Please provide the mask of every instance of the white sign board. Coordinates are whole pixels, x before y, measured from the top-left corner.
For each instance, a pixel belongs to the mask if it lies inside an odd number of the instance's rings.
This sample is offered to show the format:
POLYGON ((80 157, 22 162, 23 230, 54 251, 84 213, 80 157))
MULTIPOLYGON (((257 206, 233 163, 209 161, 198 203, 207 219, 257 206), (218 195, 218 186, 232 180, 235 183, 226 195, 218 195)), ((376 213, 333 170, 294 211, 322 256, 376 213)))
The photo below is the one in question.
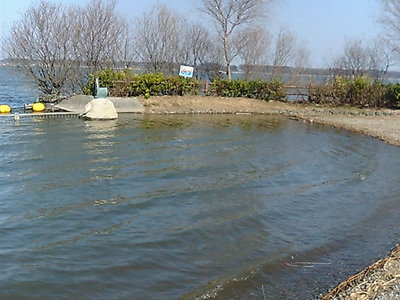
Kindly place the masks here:
POLYGON ((186 78, 192 78, 193 76, 194 68, 189 66, 180 66, 179 76, 182 76, 186 78))

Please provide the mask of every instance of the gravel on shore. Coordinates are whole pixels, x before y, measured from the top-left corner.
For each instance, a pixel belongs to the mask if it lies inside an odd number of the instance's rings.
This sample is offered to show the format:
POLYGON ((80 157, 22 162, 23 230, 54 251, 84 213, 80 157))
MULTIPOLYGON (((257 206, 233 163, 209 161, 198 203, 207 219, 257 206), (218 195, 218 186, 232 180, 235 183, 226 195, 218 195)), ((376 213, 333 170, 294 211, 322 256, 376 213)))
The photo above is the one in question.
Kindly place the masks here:
POLYGON ((386 258, 379 260, 369 267, 345 280, 320 299, 324 300, 368 300, 372 299, 379 300, 389 300, 400 299, 400 246, 397 246, 386 258))

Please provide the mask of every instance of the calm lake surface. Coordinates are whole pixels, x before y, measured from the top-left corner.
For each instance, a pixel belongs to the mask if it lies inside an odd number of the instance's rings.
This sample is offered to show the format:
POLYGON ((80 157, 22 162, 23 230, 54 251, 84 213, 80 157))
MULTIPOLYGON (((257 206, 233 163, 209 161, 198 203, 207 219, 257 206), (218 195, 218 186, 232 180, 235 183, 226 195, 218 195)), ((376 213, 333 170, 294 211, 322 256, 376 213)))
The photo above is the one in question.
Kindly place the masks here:
MULTIPOLYGON (((385 254, 398 242, 400 223, 400 152, 398 148, 367 137, 318 125, 310 125, 282 118, 261 116, 154 116, 123 115, 115 122, 87 122, 77 119, 23 119, 17 122, 0 116, 0 152, 2 164, 0 171, 0 299, 192 299, 198 297, 206 299, 274 299, 313 299, 348 276, 385 254)), ((1 101, 6 104, 9 96, 15 105, 29 102, 34 92, 28 83, 17 82, 5 83, 3 78, 1 101)))

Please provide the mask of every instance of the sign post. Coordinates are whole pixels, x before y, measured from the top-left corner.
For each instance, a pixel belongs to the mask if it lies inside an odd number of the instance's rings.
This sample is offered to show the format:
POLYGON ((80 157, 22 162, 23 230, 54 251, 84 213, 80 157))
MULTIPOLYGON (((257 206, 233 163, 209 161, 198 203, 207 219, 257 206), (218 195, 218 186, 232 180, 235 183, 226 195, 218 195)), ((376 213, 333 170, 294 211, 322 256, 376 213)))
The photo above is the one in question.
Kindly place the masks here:
POLYGON ((193 76, 194 68, 189 66, 185 66, 181 65, 180 67, 179 76, 181 76, 187 78, 192 78, 193 76))

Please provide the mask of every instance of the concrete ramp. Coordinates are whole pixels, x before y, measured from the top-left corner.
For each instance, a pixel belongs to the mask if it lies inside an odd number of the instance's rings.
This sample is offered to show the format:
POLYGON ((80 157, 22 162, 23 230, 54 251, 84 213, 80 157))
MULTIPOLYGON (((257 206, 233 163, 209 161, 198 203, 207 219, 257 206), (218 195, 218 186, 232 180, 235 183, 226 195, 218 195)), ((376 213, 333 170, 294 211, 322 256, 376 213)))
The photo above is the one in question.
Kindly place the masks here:
POLYGON ((117 111, 117 113, 143 113, 145 112, 145 108, 141 103, 136 97, 108 97, 107 99, 112 101, 117 111))
POLYGON ((81 95, 75 95, 61 101, 61 102, 54 106, 56 108, 64 111, 71 112, 80 113, 84 113, 86 104, 95 98, 93 96, 81 95))
MULTIPOLYGON (((107 97, 107 99, 113 102, 116 109, 117 113, 144 113, 145 109, 138 99, 134 97, 107 97)), ((93 96, 81 95, 74 95, 62 101, 53 107, 65 111, 79 113, 84 113, 86 104, 95 98, 93 96)))

